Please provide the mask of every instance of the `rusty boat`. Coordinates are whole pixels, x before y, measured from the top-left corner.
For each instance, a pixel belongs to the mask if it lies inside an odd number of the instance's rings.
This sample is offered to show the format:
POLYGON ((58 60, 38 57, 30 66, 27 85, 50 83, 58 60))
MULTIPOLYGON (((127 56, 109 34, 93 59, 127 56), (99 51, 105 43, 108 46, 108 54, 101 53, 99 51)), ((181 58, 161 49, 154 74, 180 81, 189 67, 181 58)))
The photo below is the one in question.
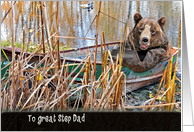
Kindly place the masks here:
MULTIPOLYGON (((128 67, 122 67, 121 70, 122 71, 125 73, 126 77, 126 92, 130 92, 146 86, 160 81, 161 78, 168 63, 169 58, 166 58, 161 61, 162 62, 157 63, 157 65, 151 69, 144 72, 136 72, 132 70, 128 67)), ((75 48, 70 50, 62 51, 60 51, 61 60, 65 59, 66 63, 72 64, 74 65, 69 65, 69 72, 71 72, 76 67, 76 63, 78 65, 86 56, 86 54, 93 53, 95 52, 95 46, 90 46, 86 47, 80 48, 75 48)), ((96 72, 96 79, 98 79, 100 77, 102 69, 101 64, 101 45, 98 45, 97 48, 96 72)), ((175 63, 177 58, 178 48, 174 47, 170 50, 172 57, 173 55, 173 71, 175 67, 175 63)), ((120 44, 122 42, 110 42, 112 43, 107 43, 105 44, 106 50, 110 50, 114 48, 115 46, 120 44)), ((9 59, 11 59, 11 47, 2 47, 9 59)), ((30 62, 34 62, 39 60, 41 56, 43 59, 43 54, 36 54, 31 60, 30 62)), ((76 79, 76 81, 80 82, 82 78, 84 73, 81 73, 76 79)), ((16 54, 19 54, 21 50, 16 48, 15 51, 16 54)), ((79 67, 75 72, 75 74, 79 72, 80 71, 79 67)), ((6 69, 3 70, 5 71, 1 71, 1 77, 3 73, 4 74, 6 69)), ((2 63, 1 65, 1 69, 3 67, 2 63)), ((28 55, 30 55, 29 51, 27 54, 28 55)))

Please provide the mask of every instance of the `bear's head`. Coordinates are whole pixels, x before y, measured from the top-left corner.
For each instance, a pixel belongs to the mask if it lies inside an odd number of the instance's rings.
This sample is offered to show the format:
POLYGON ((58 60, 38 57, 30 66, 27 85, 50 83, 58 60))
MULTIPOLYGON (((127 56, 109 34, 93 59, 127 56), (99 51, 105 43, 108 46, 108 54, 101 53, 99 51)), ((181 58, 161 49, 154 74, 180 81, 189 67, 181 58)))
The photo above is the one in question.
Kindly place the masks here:
POLYGON ((168 39, 164 31, 164 27, 166 20, 166 18, 164 17, 162 17, 158 20, 157 21, 153 19, 149 18, 142 18, 141 14, 137 13, 135 13, 134 16, 135 25, 132 31, 133 39, 136 48, 138 48, 140 50, 148 50, 146 49, 151 48, 166 45, 164 44, 168 43, 168 39))

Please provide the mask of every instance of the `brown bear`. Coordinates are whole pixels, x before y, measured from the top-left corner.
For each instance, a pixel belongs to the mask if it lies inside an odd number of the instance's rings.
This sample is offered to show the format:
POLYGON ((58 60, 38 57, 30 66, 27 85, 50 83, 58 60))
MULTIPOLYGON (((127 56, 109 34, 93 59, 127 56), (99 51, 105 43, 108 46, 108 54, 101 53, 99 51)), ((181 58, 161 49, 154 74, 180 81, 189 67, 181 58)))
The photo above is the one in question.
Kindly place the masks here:
POLYGON ((153 19, 149 18, 142 18, 142 17, 139 13, 135 13, 134 16, 135 25, 133 29, 129 34, 126 40, 118 46, 111 51, 111 53, 113 60, 116 60, 117 53, 118 55, 120 51, 120 47, 124 49, 123 52, 123 66, 127 66, 133 70, 137 72, 142 72, 150 69, 153 67, 160 61, 164 58, 168 57, 169 53, 169 48, 168 39, 166 34, 164 31, 164 27, 166 20, 165 16, 161 18, 157 21, 153 19), (138 55, 138 56, 140 60, 139 62, 134 51, 131 39, 131 34, 132 36, 133 42, 138 55))

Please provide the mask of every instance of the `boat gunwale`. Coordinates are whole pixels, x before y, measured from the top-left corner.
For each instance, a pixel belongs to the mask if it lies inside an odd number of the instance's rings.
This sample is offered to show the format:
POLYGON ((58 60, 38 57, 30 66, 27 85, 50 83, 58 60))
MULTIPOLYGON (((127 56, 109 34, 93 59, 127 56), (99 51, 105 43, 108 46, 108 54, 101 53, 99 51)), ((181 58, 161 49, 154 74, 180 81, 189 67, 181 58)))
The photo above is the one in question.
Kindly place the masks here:
MULTIPOLYGON (((94 48, 97 46, 87 46, 89 47, 85 47, 77 49, 78 50, 73 49, 64 51, 60 51, 60 53, 65 53, 72 52, 80 50, 89 49, 94 48)), ((76 62, 80 62, 84 59, 71 59, 65 58, 65 60, 69 61, 73 62, 72 61, 76 62)), ((104 45, 108 46, 112 44, 116 44, 115 45, 123 42, 117 41, 115 42, 109 42, 104 45)), ((170 47, 173 49, 177 49, 177 51, 173 53, 172 57, 173 56, 174 57, 178 52, 178 48, 176 47, 170 47)), ((170 59, 170 57, 167 57, 163 59, 159 62, 162 62, 170 59)), ((103 63, 99 62, 96 62, 96 64, 100 65, 103 63)), ((100 43, 97 47, 100 47, 101 46, 100 43)), ((92 63, 94 63, 93 60, 92 63)))
MULTIPOLYGON (((146 81, 153 79, 154 79, 158 78, 162 76, 164 71, 160 72, 158 74, 150 76, 137 78, 128 79, 127 78, 126 83, 132 83, 146 81), (148 80, 145 79, 146 77, 147 79, 148 80)), ((178 48, 176 47, 172 47, 173 49, 177 49, 175 53, 174 51, 174 54, 171 56, 175 57, 176 56, 178 52, 178 48)), ((160 61, 160 63, 166 61, 170 59, 170 57, 166 58, 165 58, 160 61)), ((172 70, 174 71, 174 67, 172 70)))
MULTIPOLYGON (((147 81, 161 77, 163 75, 163 71, 161 72, 160 72, 155 75, 147 76, 136 78, 127 79, 126 82, 126 83, 130 84, 128 83, 134 83, 138 82, 147 81)), ((65 59, 67 61, 76 62, 80 62, 83 60, 81 59, 65 59)), ((171 47, 171 49, 175 49, 176 51, 171 55, 174 57, 176 56, 178 52, 178 48, 176 47, 171 47)), ((166 61, 167 61, 171 58, 169 57, 162 59, 159 63, 166 61)), ((119 42, 113 42, 111 43, 106 43, 106 45, 115 44, 121 43, 119 42)), ((80 48, 83 49, 92 48, 96 46, 91 46, 89 47, 80 48)), ((100 65, 103 63, 99 62, 96 62, 96 64, 100 65)), ((71 52, 75 51, 76 50, 72 50, 71 52)), ((99 44, 98 46, 100 46, 99 44)), ((92 62, 93 64, 93 61, 92 62)))

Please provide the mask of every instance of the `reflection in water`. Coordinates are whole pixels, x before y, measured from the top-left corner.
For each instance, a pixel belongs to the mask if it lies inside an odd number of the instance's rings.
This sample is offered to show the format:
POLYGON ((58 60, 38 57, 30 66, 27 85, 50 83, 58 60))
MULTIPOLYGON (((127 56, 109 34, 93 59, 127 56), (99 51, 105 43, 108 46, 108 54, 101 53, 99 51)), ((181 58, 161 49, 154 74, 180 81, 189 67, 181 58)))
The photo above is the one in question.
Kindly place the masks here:
MULTIPOLYGON (((169 39, 170 44, 173 46, 177 46, 178 38, 178 33, 179 21, 181 18, 181 2, 177 1, 124 1, 125 6, 126 4, 127 12, 129 17, 131 29, 132 29, 134 25, 133 18, 134 13, 138 12, 144 17, 150 17, 156 19, 165 16, 167 19, 165 27, 165 30, 169 39)), ((87 9, 83 9, 79 6, 89 3, 91 1, 59 1, 59 36, 67 36, 84 37, 91 23, 98 11, 98 1, 93 1, 94 9, 89 11, 87 9)), ((40 13, 39 2, 33 1, 26 1, 22 2, 18 2, 14 7, 15 15, 15 31, 16 35, 15 37, 16 41, 20 41, 22 43, 23 36, 22 32, 23 25, 25 28, 25 42, 30 43, 41 43, 41 31, 38 32, 38 28, 40 27, 40 13), (29 33, 30 29, 35 29, 36 34, 30 32, 29 33), (34 35, 37 37, 30 37, 34 39, 32 39, 28 36, 32 36, 34 35)), ((100 37, 102 30, 104 33, 106 42, 118 41, 122 40, 125 24, 124 24, 104 15, 105 14, 100 14, 99 33, 99 44, 100 42, 100 37)), ((112 16, 117 19, 121 21, 126 23, 127 19, 122 1, 103 1, 101 7, 101 11, 108 15, 112 16)), ((80 47, 92 45, 96 44, 93 40, 66 39, 60 38, 60 44, 69 45, 73 47, 80 47)), ((7 39, 11 38, 11 12, 9 14, 1 26, 1 33, 2 31, 1 39, 7 39)), ((49 17, 56 9, 56 2, 50 1, 48 2, 44 2, 47 9, 47 16, 49 17)), ((48 22, 51 35, 56 32, 56 16, 54 15, 48 22)), ((96 32, 96 22, 94 22, 86 37, 89 38, 95 38, 96 32)), ((6 11, 11 7, 11 3, 7 1, 5 2, 1 2, 2 7, 1 12, 2 16, 4 16, 6 11)), ((52 38, 52 43, 55 43, 55 38, 52 38)))

